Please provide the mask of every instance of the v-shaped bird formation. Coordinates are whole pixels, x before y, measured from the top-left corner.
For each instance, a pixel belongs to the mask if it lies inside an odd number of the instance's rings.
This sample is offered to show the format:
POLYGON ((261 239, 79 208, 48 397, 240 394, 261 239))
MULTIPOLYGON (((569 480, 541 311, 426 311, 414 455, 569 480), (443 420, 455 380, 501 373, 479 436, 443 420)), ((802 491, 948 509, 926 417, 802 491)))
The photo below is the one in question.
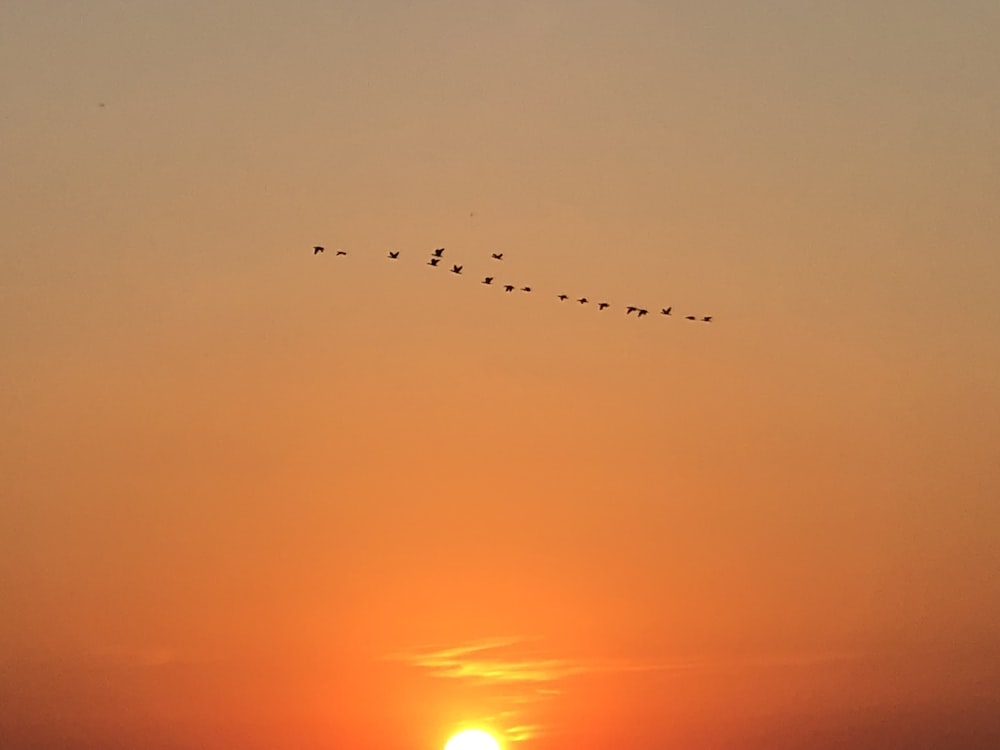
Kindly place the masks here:
MULTIPOLYGON (((439 247, 430 252, 426 265, 435 268, 441 268, 440 264, 444 257, 445 247, 439 247)), ((627 317, 635 313, 636 320, 649 314, 648 308, 633 304, 621 305, 627 317)), ((518 290, 524 293, 533 293, 533 288, 527 284, 519 287, 513 283, 498 284, 505 292, 510 293, 518 290)), ((702 315, 688 314, 683 316, 683 320, 709 323, 713 322, 713 315, 702 315)), ((610 302, 601 301, 596 304, 597 311, 604 311, 616 306, 610 302)), ((668 305, 660 308, 660 316, 671 317, 673 313, 673 305, 668 305)), ((450 272, 456 275, 462 275, 464 264, 451 264, 450 272)), ((492 252, 489 259, 494 263, 504 260, 504 252, 492 252)), ((571 299, 569 294, 560 292, 553 297, 560 302, 565 302, 571 299)), ((480 283, 487 286, 492 286, 496 276, 490 275, 483 278, 480 283)), ((393 250, 388 252, 387 259, 396 260, 400 258, 400 250, 393 250)), ((318 245, 313 247, 313 256, 324 252, 325 247, 318 245)), ((591 301, 586 297, 579 297, 575 301, 581 305, 587 305, 591 301)), ((337 249, 335 257, 348 256, 347 250, 337 249)))

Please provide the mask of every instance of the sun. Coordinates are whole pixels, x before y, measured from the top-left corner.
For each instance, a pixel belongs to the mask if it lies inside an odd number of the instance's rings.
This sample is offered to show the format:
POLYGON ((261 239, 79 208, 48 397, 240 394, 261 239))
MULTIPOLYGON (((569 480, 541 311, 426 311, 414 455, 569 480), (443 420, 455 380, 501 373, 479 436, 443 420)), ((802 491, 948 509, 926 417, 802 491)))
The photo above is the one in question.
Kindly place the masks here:
POLYGON ((450 739, 445 746, 444 750, 501 750, 500 744, 492 735, 485 731, 477 729, 469 729, 458 732, 450 739))

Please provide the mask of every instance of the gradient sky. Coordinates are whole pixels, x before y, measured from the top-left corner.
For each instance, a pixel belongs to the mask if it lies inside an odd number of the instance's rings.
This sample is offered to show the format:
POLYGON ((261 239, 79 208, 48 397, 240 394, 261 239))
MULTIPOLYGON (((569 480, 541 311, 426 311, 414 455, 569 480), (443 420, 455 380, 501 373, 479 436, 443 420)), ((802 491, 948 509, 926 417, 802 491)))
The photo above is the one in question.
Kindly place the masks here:
POLYGON ((512 750, 1000 747, 1000 5, 991 0, 834 2, 641 1, 201 2, 5 0, 0 6, 0 738, 3 748, 330 748, 436 750, 462 725, 488 726, 512 750), (561 293, 716 316, 711 325, 557 302, 561 293), (461 278, 423 265, 436 246, 467 269, 461 278), (510 295, 476 283, 485 272, 537 291, 510 295))

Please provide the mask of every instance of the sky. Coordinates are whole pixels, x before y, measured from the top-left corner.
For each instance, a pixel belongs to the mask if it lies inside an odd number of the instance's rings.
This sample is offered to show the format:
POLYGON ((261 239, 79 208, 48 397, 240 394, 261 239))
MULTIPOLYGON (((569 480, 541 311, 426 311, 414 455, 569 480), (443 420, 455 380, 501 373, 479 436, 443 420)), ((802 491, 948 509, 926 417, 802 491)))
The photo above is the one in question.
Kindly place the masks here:
POLYGON ((489 729, 508 750, 990 748, 1000 745, 1000 282, 1000 5, 990 0, 826 2, 480 0, 240 2, 5 0, 0 12, 0 744, 9 750, 244 748, 438 750, 463 726, 489 729), (445 247, 443 269, 425 265, 435 247, 445 247))

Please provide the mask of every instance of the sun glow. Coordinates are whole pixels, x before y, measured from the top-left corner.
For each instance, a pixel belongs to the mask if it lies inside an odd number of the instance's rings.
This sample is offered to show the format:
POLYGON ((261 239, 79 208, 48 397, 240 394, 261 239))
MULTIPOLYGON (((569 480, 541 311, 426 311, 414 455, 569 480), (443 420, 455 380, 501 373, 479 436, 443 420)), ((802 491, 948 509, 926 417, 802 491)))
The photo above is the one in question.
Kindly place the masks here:
POLYGON ((483 730, 473 729, 464 730, 454 735, 446 744, 444 750, 502 750, 499 742, 491 735, 483 730))

